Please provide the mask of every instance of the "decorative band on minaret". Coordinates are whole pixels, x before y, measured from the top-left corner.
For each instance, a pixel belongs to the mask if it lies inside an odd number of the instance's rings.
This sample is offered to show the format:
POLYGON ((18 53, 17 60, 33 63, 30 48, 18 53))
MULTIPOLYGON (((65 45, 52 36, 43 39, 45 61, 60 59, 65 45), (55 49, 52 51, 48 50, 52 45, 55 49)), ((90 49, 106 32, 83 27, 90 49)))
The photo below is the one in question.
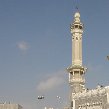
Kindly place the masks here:
POLYGON ((85 90, 84 84, 85 86, 85 81, 84 76, 86 69, 87 68, 83 67, 82 62, 82 40, 83 28, 83 24, 81 22, 80 17, 80 13, 78 12, 77 11, 74 15, 74 19, 73 24, 72 22, 70 29, 71 27, 72 41, 72 62, 71 66, 67 68, 67 70, 69 73, 69 82, 71 89, 71 96, 76 93, 81 92, 84 90, 85 90))

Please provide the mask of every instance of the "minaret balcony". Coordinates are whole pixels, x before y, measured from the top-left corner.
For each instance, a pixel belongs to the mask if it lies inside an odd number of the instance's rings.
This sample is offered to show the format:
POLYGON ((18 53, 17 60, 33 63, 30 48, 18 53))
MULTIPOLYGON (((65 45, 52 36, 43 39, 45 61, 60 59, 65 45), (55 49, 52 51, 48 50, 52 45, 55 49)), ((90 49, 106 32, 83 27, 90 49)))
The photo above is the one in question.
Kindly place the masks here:
POLYGON ((85 83, 85 79, 75 78, 71 79, 70 78, 69 83, 79 82, 77 83, 85 83))
POLYGON ((72 66, 72 65, 68 67, 67 70, 69 73, 76 71, 79 71, 85 73, 87 69, 86 67, 80 66, 72 66))
POLYGON ((82 34, 83 32, 83 30, 79 29, 73 29, 72 28, 71 33, 75 34, 73 33, 78 33, 82 34))

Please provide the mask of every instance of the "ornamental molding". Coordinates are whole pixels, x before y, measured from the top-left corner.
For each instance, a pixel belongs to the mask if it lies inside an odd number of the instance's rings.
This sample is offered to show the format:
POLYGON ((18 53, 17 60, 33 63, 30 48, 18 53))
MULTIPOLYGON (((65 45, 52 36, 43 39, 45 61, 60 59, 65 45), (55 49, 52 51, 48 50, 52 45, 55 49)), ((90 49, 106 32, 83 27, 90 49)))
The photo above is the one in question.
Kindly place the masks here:
POLYGON ((84 99, 92 97, 97 97, 98 95, 98 97, 107 95, 108 92, 109 94, 109 86, 103 87, 97 86, 97 88, 95 89, 90 90, 86 89, 82 92, 77 93, 73 94, 75 93, 72 93, 72 98, 75 99, 81 99, 79 98, 84 99))

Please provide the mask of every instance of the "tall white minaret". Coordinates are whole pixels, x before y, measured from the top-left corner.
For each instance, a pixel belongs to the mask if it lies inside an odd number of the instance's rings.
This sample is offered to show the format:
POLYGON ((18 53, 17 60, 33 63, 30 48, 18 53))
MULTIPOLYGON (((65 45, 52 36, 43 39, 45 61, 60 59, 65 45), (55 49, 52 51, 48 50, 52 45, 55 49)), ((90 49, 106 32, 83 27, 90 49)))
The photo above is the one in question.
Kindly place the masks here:
POLYGON ((80 21, 80 13, 78 12, 76 12, 74 16, 74 22, 71 26, 72 41, 72 66, 82 66, 82 37, 83 29, 83 25, 80 21))
POLYGON ((84 76, 86 69, 86 68, 82 66, 82 39, 83 29, 83 25, 80 20, 80 13, 78 12, 77 11, 74 15, 74 20, 72 24, 71 25, 72 42, 72 64, 71 66, 67 68, 67 70, 69 73, 69 82, 71 90, 71 95, 70 93, 71 101, 71 106, 72 108, 73 96, 74 94, 84 91, 85 87, 84 84, 85 86, 85 81, 84 76))

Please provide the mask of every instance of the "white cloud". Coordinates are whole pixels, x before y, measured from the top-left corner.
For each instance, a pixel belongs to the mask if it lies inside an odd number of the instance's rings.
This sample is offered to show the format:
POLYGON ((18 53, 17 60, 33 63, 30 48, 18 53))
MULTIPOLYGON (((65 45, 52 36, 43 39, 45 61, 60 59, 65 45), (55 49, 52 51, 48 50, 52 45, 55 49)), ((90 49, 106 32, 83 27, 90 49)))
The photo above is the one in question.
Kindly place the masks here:
POLYGON ((54 76, 52 77, 51 77, 47 79, 44 81, 42 81, 38 84, 37 89, 37 90, 42 91, 46 91, 51 90, 63 84, 64 82, 64 78, 59 76, 54 76))
POLYGON ((17 47, 23 52, 27 51, 29 48, 30 47, 28 43, 24 41, 19 41, 21 42, 17 43, 17 47))

